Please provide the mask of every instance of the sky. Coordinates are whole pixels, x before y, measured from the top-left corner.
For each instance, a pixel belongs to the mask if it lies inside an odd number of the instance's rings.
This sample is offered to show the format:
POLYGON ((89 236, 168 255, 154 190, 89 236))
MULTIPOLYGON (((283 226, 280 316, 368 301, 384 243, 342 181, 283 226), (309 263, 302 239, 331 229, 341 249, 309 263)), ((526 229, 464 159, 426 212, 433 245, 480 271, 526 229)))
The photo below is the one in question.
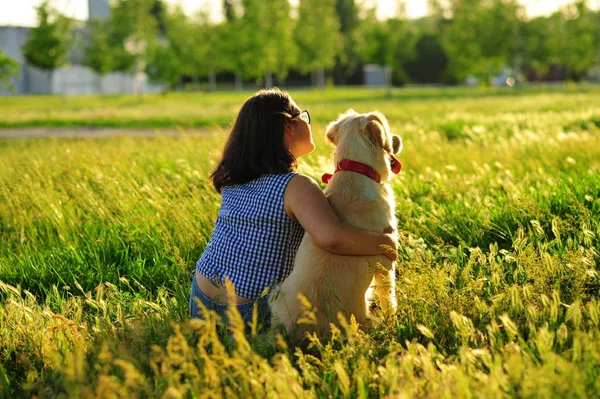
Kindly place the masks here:
MULTIPOLYGON (((21 26, 34 26, 36 22, 35 8, 43 0, 0 0, 0 26, 6 25, 21 26)), ((82 20, 86 20, 88 16, 88 0, 51 0, 51 4, 66 15, 82 20)), ((527 14, 531 16, 546 15, 555 11, 561 6, 569 3, 573 0, 520 0, 526 7, 527 14)), ((165 0, 169 3, 181 4, 185 11, 192 13, 203 7, 211 8, 215 19, 218 19, 222 0, 165 0)), ((383 17, 396 14, 396 0, 362 0, 369 4, 378 4, 378 16, 383 17)), ((408 18, 415 18, 423 16, 427 10, 427 0, 406 0, 408 18)), ((600 8, 600 0, 590 0, 591 6, 596 9, 600 8)), ((299 0, 289 0, 294 6, 299 0)))

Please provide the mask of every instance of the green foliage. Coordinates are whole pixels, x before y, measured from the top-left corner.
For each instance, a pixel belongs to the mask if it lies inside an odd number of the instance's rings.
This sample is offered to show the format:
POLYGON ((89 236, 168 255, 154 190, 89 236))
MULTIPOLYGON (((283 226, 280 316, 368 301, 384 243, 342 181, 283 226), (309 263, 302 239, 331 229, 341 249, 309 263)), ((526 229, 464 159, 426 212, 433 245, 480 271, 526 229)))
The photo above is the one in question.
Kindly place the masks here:
POLYGON ((522 14, 521 7, 515 0, 492 1, 454 0, 451 5, 452 18, 442 31, 444 47, 449 59, 448 74, 458 81, 462 81, 471 74, 485 79, 486 81, 501 68, 514 63, 515 52, 513 47, 518 43, 518 31, 522 14))
POLYGON ((375 9, 370 9, 362 25, 361 32, 363 39, 359 47, 361 55, 365 62, 387 67, 391 70, 392 83, 396 85, 402 85, 408 81, 408 77, 405 68, 414 58, 416 36, 415 32, 411 29, 406 21, 398 18, 391 18, 381 22, 377 19, 375 9))
POLYGON ((169 45, 164 45, 158 42, 152 47, 149 53, 149 57, 150 65, 147 67, 146 72, 151 81, 163 83, 167 84, 170 87, 174 87, 179 83, 185 75, 184 66, 181 59, 179 59, 175 53, 175 49, 169 45))
POLYGON ((113 71, 131 72, 138 68, 144 69, 143 65, 148 61, 150 49, 153 48, 157 30, 157 22, 151 11, 154 6, 153 0, 117 0, 112 8, 108 22, 109 41, 111 57, 114 59, 113 71))
POLYGON ((114 3, 109 21, 91 24, 92 35, 86 49, 87 63, 99 73, 145 69, 152 80, 165 82, 174 87, 183 80, 209 77, 210 87, 214 91, 217 72, 235 73, 237 90, 241 89, 242 79, 272 86, 273 76, 283 82, 291 70, 312 75, 314 84, 325 86, 325 74, 332 72, 336 80, 343 82, 351 75, 358 76, 361 65, 372 63, 391 68, 392 82, 403 84, 409 81, 433 83, 462 83, 467 76, 475 75, 486 83, 503 68, 513 68, 516 75, 523 69, 543 77, 550 66, 555 65, 565 68, 570 79, 580 80, 600 57, 600 36, 599 12, 593 12, 585 0, 575 0, 551 16, 526 19, 524 9, 517 0, 475 0, 430 1, 431 14, 418 20, 409 20, 403 13, 402 1, 398 15, 383 20, 376 17, 376 11, 365 7, 370 3, 353 0, 300 0, 292 11, 288 0, 222 0, 225 20, 216 24, 205 11, 193 16, 186 15, 179 9, 166 7, 160 0, 119 0, 114 3), (144 45, 136 54, 126 47, 133 42, 144 45))
POLYGON ((84 49, 85 58, 84 63, 101 76, 105 75, 116 70, 117 68, 113 47, 111 46, 110 21, 94 20, 89 22, 89 33, 88 40, 84 49))
POLYGON ((288 0, 267 0, 265 3, 265 9, 261 19, 261 23, 265 28, 265 40, 263 44, 267 50, 264 61, 265 67, 265 73, 274 73, 277 78, 281 81, 287 77, 289 70, 297 64, 298 50, 295 43, 294 32, 295 21, 291 18, 290 11, 290 5, 288 0))
MULTIPOLYGON (((221 42, 224 50, 222 58, 226 68, 243 76, 260 82, 270 78, 274 74, 281 80, 286 79, 289 69, 296 63, 296 48, 292 34, 294 23, 291 18, 289 2, 285 0, 270 0, 266 1, 252 0, 243 0, 239 6, 243 6, 243 15, 238 15, 234 4, 227 2, 231 20, 222 30, 224 38, 221 42)), ((214 57, 213 49, 210 56, 214 57)))
POLYGON ((10 89, 14 89, 14 85, 11 80, 12 77, 18 74, 19 70, 19 63, 15 60, 11 58, 6 55, 0 49, 0 87, 4 87, 10 89))
POLYGON ((593 20, 593 16, 588 6, 586 1, 578 0, 564 8, 559 12, 550 17, 550 30, 551 34, 550 49, 550 59, 554 62, 558 64, 564 65, 567 69, 568 78, 581 79, 597 59, 598 49, 595 45, 594 40, 594 31, 600 30, 593 20))
POLYGON ((362 30, 363 40, 360 48, 362 57, 367 63, 371 63, 383 66, 392 66, 394 62, 395 52, 399 47, 399 41, 400 37, 392 30, 392 24, 385 21, 378 21, 376 14, 376 9, 371 9, 368 13, 362 26, 362 30))
POLYGON ((266 2, 259 0, 242 0, 244 11, 243 15, 237 22, 236 28, 237 32, 235 37, 237 50, 233 56, 237 58, 237 62, 241 67, 241 72, 244 77, 259 80, 264 76, 266 66, 268 47, 265 45, 269 37, 267 33, 267 26, 263 18, 267 12, 266 2))
POLYGON ((340 43, 342 39, 339 32, 340 24, 335 8, 335 0, 300 0, 298 6, 298 19, 294 35, 296 39, 299 51, 298 68, 305 73, 312 72, 318 72, 332 68, 335 64, 335 58, 337 53, 341 50, 340 43))
POLYGON ((26 42, 22 49, 23 54, 28 63, 38 68, 49 71, 53 70, 68 63, 68 57, 72 41, 72 22, 68 19, 50 7, 49 0, 44 0, 36 9, 38 21, 38 26, 31 29, 26 42))
POLYGON ((361 21, 359 13, 360 9, 355 0, 336 0, 336 12, 338 16, 340 24, 340 33, 342 42, 341 47, 336 56, 336 63, 334 72, 343 80, 349 75, 352 74, 359 65, 361 60, 359 49, 359 44, 362 40, 360 32, 360 27, 361 21))
POLYGON ((201 72, 196 70, 197 64, 197 59, 206 55, 204 48, 196 45, 196 39, 200 43, 205 43, 195 37, 196 30, 193 24, 180 7, 176 7, 171 11, 163 11, 162 18, 164 25, 164 42, 158 41, 154 42, 149 52, 150 65, 147 69, 150 79, 154 81, 162 81, 172 86, 180 82, 183 76, 189 76, 201 72))
MULTIPOLYGON (((225 69, 226 63, 225 55, 222 50, 224 37, 223 32, 223 24, 217 25, 209 21, 209 17, 207 13, 199 13, 195 22, 193 35, 196 46, 193 50, 193 59, 197 68, 196 73, 202 76, 210 76, 225 69)), ((190 74, 194 77, 194 72, 190 74)))
POLYGON ((170 9, 166 9, 162 15, 161 19, 164 25, 164 36, 162 40, 154 41, 149 51, 149 64, 147 72, 152 80, 159 82, 166 82, 172 87, 181 82, 184 77, 191 78, 195 80, 200 77, 213 76, 225 67, 224 52, 222 48, 223 37, 222 33, 224 25, 216 25, 210 21, 208 13, 202 10, 192 17, 187 16, 179 6, 170 9))
MULTIPOLYGON (((173 79, 172 67, 174 62, 170 50, 161 52, 165 48, 160 48, 157 41, 157 35, 161 26, 157 21, 156 14, 162 15, 162 8, 153 0, 118 0, 112 5, 109 19, 91 21, 89 25, 89 37, 84 50, 85 58, 84 63, 101 76, 114 71, 127 72, 132 72, 136 70, 144 70, 149 62, 149 75, 153 78, 157 77, 171 83, 173 79), (159 55, 166 57, 159 59, 159 55), (152 64, 153 60, 157 64, 152 64)), ((165 23, 161 17, 161 25, 165 23)))
POLYGON ((600 25, 600 11, 597 11, 596 13, 592 15, 592 19, 594 22, 594 26, 596 27, 595 31, 594 42, 594 47, 596 51, 596 60, 600 62, 600 28, 598 28, 600 25))
POLYGON ((440 39, 436 35, 425 33, 415 42, 414 58, 406 63, 407 72, 414 81, 420 83, 434 83, 441 82, 448 63, 448 58, 442 46, 440 39))
POLYGON ((556 38, 551 37, 551 33, 550 20, 545 17, 537 17, 528 22, 525 26, 524 35, 524 64, 538 71, 546 71, 551 63, 551 54, 550 50, 553 42, 556 38))
MULTIPOLYGON (((308 348, 293 348, 274 334, 244 336, 238 320, 229 336, 217 328, 218 318, 210 312, 205 320, 188 320, 189 273, 209 240, 220 201, 208 179, 225 139, 222 129, 199 135, 180 129, 178 136, 124 137, 97 139, 13 139, 0 141, 0 252, 0 396, 193 397, 444 397, 593 397, 600 389, 600 282, 598 266, 600 261, 600 165, 596 151, 600 143, 600 89, 578 86, 557 90, 542 89, 515 91, 482 89, 400 90, 387 99, 382 90, 339 90, 291 92, 298 105, 314 112, 313 133, 318 150, 300 160, 300 171, 316 178, 330 170, 331 149, 323 134, 326 124, 348 107, 363 112, 378 109, 388 117, 392 130, 404 136, 403 171, 392 179, 400 237, 397 283, 398 315, 380 319, 364 331, 350 321, 343 321, 329 343, 310 338, 308 348)), ((249 93, 175 94, 171 96, 149 96, 143 104, 130 97, 83 97, 76 106, 51 97, 0 98, 0 106, 9 122, 42 114, 70 124, 97 119, 128 126, 135 121, 195 122, 202 117, 226 128, 249 93)))
POLYGON ((225 20, 230 23, 238 19, 242 13, 242 7, 241 0, 223 0, 223 8, 225 16, 225 20))
MULTIPOLYGON (((221 32, 222 38, 220 51, 223 56, 224 65, 226 69, 236 74, 237 84, 241 85, 241 76, 259 79, 263 76, 264 68, 265 48, 260 45, 264 39, 264 28, 260 23, 264 6, 263 2, 254 0, 235 1, 227 2, 226 13, 229 22, 223 25, 221 32)), ((237 90, 242 89, 238 85, 237 90)))

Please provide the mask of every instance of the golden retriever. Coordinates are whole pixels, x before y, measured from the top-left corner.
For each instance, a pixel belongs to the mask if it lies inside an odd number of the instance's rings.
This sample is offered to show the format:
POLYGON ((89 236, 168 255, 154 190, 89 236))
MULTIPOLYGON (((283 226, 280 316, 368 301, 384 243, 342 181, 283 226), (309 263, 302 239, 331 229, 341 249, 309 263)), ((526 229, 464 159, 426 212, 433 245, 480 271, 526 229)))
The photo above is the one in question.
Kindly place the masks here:
MULTIPOLYGON (((284 282, 273 289, 270 298, 273 327, 283 326, 291 340, 303 339, 307 332, 317 332, 318 337, 327 338, 330 334, 330 323, 336 323, 339 311, 349 320, 352 314, 360 325, 365 326, 369 313, 369 306, 373 292, 379 300, 382 309, 388 313, 396 310, 394 262, 384 256, 346 256, 330 253, 316 245, 311 236, 305 233, 296 256, 293 270, 284 282), (312 305, 316 320, 311 323, 296 323, 305 309, 298 295, 303 294, 312 305)), ((338 169, 346 160, 370 166, 380 177, 380 182, 360 173, 345 170, 334 174, 324 192, 330 203, 343 222, 368 230, 383 232, 391 227, 396 228, 395 205, 393 191, 389 183, 392 173, 399 173, 400 163, 392 156, 402 150, 402 141, 399 136, 391 134, 387 120, 380 112, 362 114, 349 110, 327 126, 327 139, 336 146, 333 156, 334 163, 338 169)))

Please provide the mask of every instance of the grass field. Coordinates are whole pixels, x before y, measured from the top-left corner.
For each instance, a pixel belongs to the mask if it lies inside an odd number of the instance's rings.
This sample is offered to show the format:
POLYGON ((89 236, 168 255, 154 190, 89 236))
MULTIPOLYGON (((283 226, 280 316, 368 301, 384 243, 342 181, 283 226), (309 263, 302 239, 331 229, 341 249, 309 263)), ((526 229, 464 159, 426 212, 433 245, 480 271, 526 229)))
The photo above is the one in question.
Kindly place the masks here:
POLYGON ((223 345, 216 336, 215 319, 190 321, 187 315, 189 275, 209 239, 220 201, 207 178, 222 149, 225 130, 248 93, 148 95, 141 103, 132 97, 87 97, 62 99, 50 97, 0 97, 0 127, 43 126, 115 126, 133 128, 179 128, 181 136, 129 137, 94 139, 0 139, 0 397, 333 397, 529 397, 600 397, 600 241, 600 87, 569 87, 518 91, 461 89, 401 90, 386 98, 383 91, 353 89, 291 92, 298 105, 311 111, 317 151, 301 160, 300 170, 318 180, 322 173, 331 171, 329 146, 323 138, 325 124, 350 107, 362 113, 378 109, 388 117, 393 130, 404 138, 403 171, 393 180, 401 241, 398 265, 398 315, 364 334, 351 323, 342 327, 331 342, 314 341, 304 353, 275 337, 248 336, 235 326, 235 345, 223 345), (187 135, 186 128, 209 127, 208 135, 187 135))

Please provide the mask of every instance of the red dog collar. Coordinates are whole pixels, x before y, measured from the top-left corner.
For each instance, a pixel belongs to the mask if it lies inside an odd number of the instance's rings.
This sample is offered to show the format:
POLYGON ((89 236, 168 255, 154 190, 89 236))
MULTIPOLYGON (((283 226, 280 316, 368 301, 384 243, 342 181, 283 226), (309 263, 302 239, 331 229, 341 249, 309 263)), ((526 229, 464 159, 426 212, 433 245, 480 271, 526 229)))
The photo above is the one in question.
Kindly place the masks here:
MULTIPOLYGON (((350 171, 358 173, 366 176, 370 178, 380 184, 381 179, 379 174, 370 166, 359 162, 346 159, 344 159, 339 162, 334 173, 341 171, 350 171)), ((391 169, 394 174, 398 174, 401 169, 401 165, 399 161, 392 155, 390 155, 391 159, 391 169)), ((324 174, 322 177, 322 183, 328 184, 333 175, 331 174, 324 174)))

